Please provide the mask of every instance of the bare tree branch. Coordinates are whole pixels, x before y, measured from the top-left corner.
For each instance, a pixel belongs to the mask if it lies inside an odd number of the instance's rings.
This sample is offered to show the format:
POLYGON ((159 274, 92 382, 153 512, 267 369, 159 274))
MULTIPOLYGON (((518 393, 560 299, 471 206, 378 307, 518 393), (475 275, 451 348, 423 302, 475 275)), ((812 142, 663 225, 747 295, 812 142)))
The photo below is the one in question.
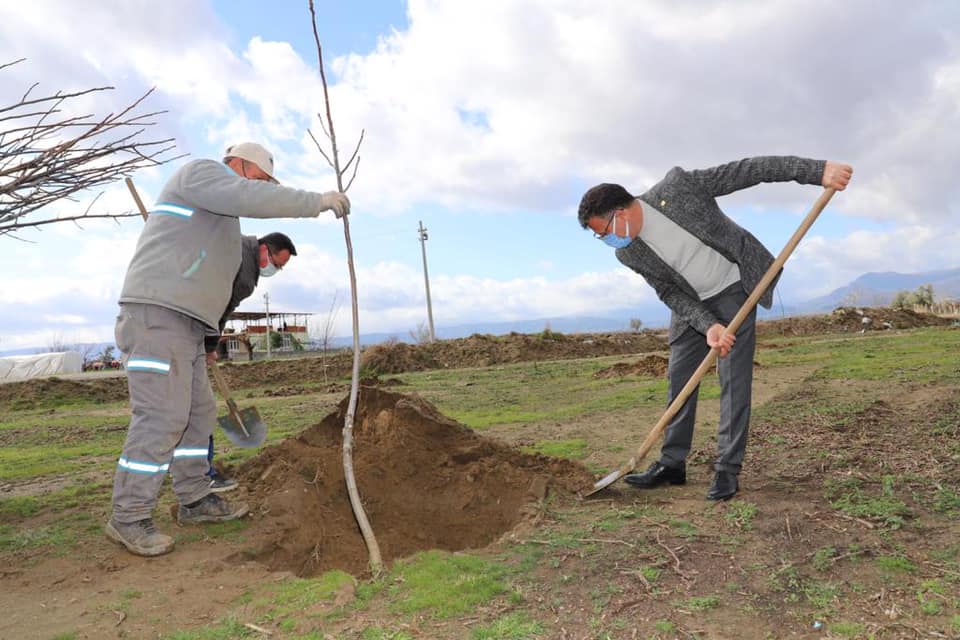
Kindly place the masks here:
POLYGON ((9 225, 0 225, 0 236, 7 235, 16 230, 31 227, 35 227, 55 223, 80 220, 97 219, 105 219, 103 218, 115 219, 140 216, 139 213, 126 212, 119 214, 85 214, 81 215, 55 218, 18 224, 17 226, 9 225))
POLYGON ((343 168, 343 172, 346 173, 354 160, 356 158, 363 140, 365 129, 363 129, 357 144, 350 158, 343 168))
POLYGON ((323 131, 327 138, 330 139, 330 134, 327 129, 326 124, 324 121, 322 113, 317 112, 317 116, 320 123, 323 131))
POLYGON ((8 63, 4 63, 0 64, 0 70, 2 70, 7 67, 11 66, 24 61, 27 59, 25 58, 22 58, 18 59, 8 63))
POLYGON ((334 168, 335 166, 332 160, 328 156, 310 129, 308 129, 308 133, 315 144, 318 150, 327 162, 331 168, 334 168))
POLYGON ((357 174, 358 168, 359 168, 360 160, 359 155, 357 158, 357 162, 354 166, 353 173, 344 188, 344 192, 347 192, 352 184, 357 174))
MULTIPOLYGON (((142 140, 146 128, 155 124, 154 119, 166 111, 137 112, 155 89, 151 89, 120 111, 98 118, 91 114, 67 115, 72 100, 100 92, 114 90, 107 86, 31 98, 36 82, 23 95, 19 101, 9 105, 0 105, 0 133, 0 237, 18 229, 89 218, 112 218, 129 217, 136 214, 91 213, 90 208, 81 216, 52 217, 41 220, 26 220, 27 216, 61 199, 72 199, 78 192, 104 186, 129 175, 142 168, 161 165, 182 157, 169 155, 175 148, 174 139, 142 140)), ((0 71, 23 60, 0 65, 0 71)))

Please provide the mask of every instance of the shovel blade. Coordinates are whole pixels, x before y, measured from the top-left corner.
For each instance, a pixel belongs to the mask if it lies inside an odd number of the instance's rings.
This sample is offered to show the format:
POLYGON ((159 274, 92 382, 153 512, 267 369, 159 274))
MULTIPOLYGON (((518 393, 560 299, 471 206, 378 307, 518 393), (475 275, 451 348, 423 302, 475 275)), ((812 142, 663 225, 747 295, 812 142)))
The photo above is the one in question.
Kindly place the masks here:
POLYGON ((256 408, 251 406, 238 412, 243 425, 239 424, 230 414, 218 418, 218 423, 229 441, 240 448, 254 448, 259 446, 266 440, 267 427, 256 408))
POLYGON ((601 479, 594 483, 592 490, 584 494, 585 498, 593 495, 606 488, 629 473, 635 468, 637 460, 634 456, 625 464, 619 468, 612 471, 601 479))
POLYGON ((592 490, 586 493, 585 496, 590 496, 606 488, 621 478, 624 474, 620 469, 616 469, 596 482, 594 484, 592 490))

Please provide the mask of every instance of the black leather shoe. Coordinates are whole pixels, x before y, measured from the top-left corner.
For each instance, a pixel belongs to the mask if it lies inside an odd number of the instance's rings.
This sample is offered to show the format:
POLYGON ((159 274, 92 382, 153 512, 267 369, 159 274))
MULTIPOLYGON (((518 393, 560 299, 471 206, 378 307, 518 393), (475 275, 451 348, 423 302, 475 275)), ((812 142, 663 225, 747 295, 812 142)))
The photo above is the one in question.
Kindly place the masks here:
POLYGON ((636 474, 629 474, 624 477, 625 482, 635 487, 642 488, 654 488, 663 484, 681 485, 686 483, 685 464, 675 468, 663 465, 659 462, 654 462, 644 473, 636 474))
POLYGON ((727 471, 717 471, 712 484, 706 496, 707 500, 715 501, 728 500, 734 496, 738 490, 738 479, 737 474, 727 471))

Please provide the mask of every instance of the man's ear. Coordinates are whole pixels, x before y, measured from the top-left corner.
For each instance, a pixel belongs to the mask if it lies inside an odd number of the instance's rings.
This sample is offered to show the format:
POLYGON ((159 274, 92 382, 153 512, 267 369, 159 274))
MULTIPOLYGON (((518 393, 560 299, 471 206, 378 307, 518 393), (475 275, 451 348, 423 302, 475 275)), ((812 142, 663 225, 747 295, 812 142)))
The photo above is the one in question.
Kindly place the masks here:
POLYGON ((258 263, 260 267, 266 267, 269 262, 269 253, 266 244, 258 244, 258 263))

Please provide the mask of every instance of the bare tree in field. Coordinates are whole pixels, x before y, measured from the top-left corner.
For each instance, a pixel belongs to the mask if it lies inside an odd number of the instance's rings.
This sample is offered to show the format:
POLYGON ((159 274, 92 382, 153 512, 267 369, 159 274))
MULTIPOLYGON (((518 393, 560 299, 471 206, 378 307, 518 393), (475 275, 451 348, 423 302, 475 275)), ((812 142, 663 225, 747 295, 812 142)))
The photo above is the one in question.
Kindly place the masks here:
MULTIPOLYGON (((365 512, 356 483, 353 465, 353 426, 359 391, 360 350, 359 337, 359 315, 355 268, 348 215, 341 218, 343 225, 351 292, 352 327, 353 331, 353 359, 351 387, 343 431, 343 460, 345 479, 352 509, 368 550, 370 569, 375 576, 382 572, 382 559, 377 540, 365 512)), ((318 149, 335 173, 338 190, 345 193, 351 185, 356 175, 360 160, 358 154, 363 138, 362 130, 355 148, 346 164, 341 164, 339 154, 322 54, 322 48, 316 24, 316 14, 313 0, 308 0, 314 37, 318 56, 318 66, 324 94, 325 113, 318 113, 318 117, 329 144, 330 153, 325 152, 323 146, 312 133, 308 130, 318 149), (344 187, 344 177, 350 170, 353 164, 353 173, 344 187)))
MULTIPOLYGON (((113 90, 111 85, 66 93, 58 91, 51 95, 35 96, 36 82, 14 103, 0 106, 0 236, 11 235, 18 230, 59 222, 98 218, 118 218, 139 215, 135 212, 111 213, 92 213, 91 206, 81 215, 35 219, 27 216, 63 198, 71 199, 77 192, 104 186, 145 167, 160 165, 175 159, 167 154, 175 147, 173 139, 143 140, 142 134, 163 111, 143 112, 142 105, 153 89, 120 111, 100 117, 89 114, 73 115, 73 106, 91 94, 113 90)), ((0 66, 0 72, 24 60, 20 59, 0 66)))

